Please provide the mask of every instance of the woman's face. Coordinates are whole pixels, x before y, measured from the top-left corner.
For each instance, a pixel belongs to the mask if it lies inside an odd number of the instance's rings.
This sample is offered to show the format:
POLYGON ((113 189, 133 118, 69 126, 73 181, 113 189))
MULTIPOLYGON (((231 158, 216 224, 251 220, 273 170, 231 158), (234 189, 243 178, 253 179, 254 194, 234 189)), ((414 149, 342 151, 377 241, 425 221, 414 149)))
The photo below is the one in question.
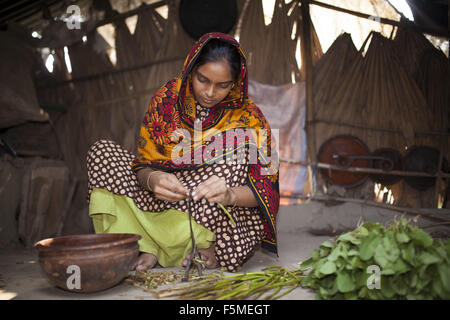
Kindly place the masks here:
POLYGON ((228 94, 233 86, 234 81, 233 80, 230 67, 227 61, 221 59, 220 61, 210 62, 204 64, 194 69, 192 77, 192 83, 195 99, 203 107, 210 108, 221 102, 228 94))

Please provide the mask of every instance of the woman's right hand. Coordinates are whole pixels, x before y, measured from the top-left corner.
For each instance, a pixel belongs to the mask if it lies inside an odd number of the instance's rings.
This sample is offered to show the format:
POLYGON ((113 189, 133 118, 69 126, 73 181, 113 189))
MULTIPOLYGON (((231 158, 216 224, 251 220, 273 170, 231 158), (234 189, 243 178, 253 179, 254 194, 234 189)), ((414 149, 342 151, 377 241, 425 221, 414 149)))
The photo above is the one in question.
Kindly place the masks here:
POLYGON ((187 198, 188 194, 188 190, 185 188, 174 174, 161 171, 151 171, 145 175, 146 185, 148 182, 148 186, 154 194, 157 199, 165 201, 174 202, 182 200, 187 198))

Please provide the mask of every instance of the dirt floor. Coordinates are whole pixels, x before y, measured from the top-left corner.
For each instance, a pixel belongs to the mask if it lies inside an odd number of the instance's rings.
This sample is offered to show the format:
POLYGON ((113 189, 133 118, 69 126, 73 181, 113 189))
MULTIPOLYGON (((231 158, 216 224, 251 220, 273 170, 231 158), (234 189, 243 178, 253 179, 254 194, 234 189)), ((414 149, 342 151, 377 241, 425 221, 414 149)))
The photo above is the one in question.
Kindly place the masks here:
MULTIPOLYGON (((333 238, 332 233, 340 231, 354 229, 361 219, 384 223, 394 218, 396 214, 385 209, 373 208, 352 204, 344 204, 330 207, 318 202, 311 202, 305 204, 281 207, 278 217, 278 227, 279 257, 263 250, 258 250, 243 267, 242 272, 258 271, 268 266, 282 266, 293 269, 298 267, 299 262, 310 257, 313 250, 319 246, 323 241, 333 238)), ((69 292, 52 286, 43 275, 39 266, 37 253, 34 249, 14 248, 2 248, 0 252, 0 300, 9 299, 33 299, 58 300, 62 299, 75 300, 83 299, 92 300, 151 300, 155 299, 154 295, 133 286, 125 282, 102 292, 86 294, 69 292)), ((281 299, 294 300, 312 300, 315 295, 313 291, 299 287, 281 299)), ((183 268, 171 268, 165 269, 158 267, 154 270, 182 271, 183 268)))

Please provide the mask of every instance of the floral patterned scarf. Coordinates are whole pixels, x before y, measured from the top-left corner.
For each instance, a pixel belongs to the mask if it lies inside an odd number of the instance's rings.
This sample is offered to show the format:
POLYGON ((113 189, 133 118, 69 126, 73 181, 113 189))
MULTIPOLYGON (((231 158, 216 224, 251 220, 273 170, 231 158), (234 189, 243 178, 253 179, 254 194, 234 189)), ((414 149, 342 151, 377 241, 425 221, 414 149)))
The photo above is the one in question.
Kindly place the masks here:
POLYGON ((256 147, 258 151, 257 158, 249 164, 247 182, 257 200, 264 217, 264 237, 262 246, 273 252, 277 253, 276 230, 276 217, 279 207, 279 181, 277 155, 273 146, 269 124, 260 110, 248 97, 248 76, 245 56, 236 40, 227 35, 219 33, 208 33, 201 37, 195 44, 185 61, 181 76, 170 81, 157 92, 151 100, 143 121, 138 142, 138 155, 132 163, 132 167, 135 172, 147 167, 170 172, 177 170, 193 170, 210 164, 227 154, 233 153, 242 148, 256 147), (223 101, 212 108, 198 129, 195 122, 196 103, 192 88, 190 73, 201 50, 209 40, 215 38, 227 41, 237 48, 241 57, 241 65, 238 82, 223 101), (217 143, 220 138, 224 138, 221 152, 204 152, 213 146, 217 149, 217 143), (233 143, 226 144, 225 138, 232 131, 237 139, 233 139, 233 143), (179 147, 184 143, 184 148, 179 147))

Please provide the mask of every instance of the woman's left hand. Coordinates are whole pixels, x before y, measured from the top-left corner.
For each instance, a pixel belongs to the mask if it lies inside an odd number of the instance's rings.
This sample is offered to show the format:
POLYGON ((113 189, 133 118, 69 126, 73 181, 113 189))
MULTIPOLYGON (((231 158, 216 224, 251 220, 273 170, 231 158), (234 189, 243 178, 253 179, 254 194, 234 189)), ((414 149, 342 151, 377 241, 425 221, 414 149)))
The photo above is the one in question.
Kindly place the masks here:
POLYGON ((202 198, 204 198, 212 203, 220 203, 225 206, 234 205, 236 201, 234 193, 227 187, 225 178, 220 178, 214 175, 209 178, 205 181, 199 184, 192 194, 193 199, 196 201, 202 198))

